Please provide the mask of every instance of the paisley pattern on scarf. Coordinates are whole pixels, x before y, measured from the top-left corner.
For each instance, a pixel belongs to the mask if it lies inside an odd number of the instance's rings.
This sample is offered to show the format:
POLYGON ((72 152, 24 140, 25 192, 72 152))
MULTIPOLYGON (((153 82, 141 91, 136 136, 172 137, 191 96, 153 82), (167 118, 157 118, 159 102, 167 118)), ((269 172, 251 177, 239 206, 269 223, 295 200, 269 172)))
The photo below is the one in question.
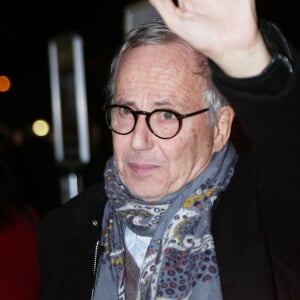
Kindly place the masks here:
POLYGON ((160 221, 167 209, 169 205, 160 204, 162 205, 147 205, 132 203, 134 204, 126 204, 125 206, 118 209, 118 214, 120 218, 124 218, 124 220, 129 227, 130 225, 131 231, 138 232, 147 230, 151 234, 156 230, 158 225, 160 221))
MULTIPOLYGON (((105 211, 102 242, 105 247, 105 254, 102 259, 100 277, 110 276, 116 287, 118 299, 125 299, 124 231, 126 227, 138 234, 152 237, 141 269, 137 294, 137 299, 197 299, 200 292, 204 299, 222 299, 218 268, 213 239, 210 229, 211 217, 211 208, 220 191, 224 190, 232 177, 237 156, 233 147, 229 143, 223 150, 215 154, 209 165, 197 178, 175 193, 167 196, 157 202, 148 203, 134 198, 122 183, 119 177, 112 157, 107 164, 105 174, 105 186, 109 200, 105 211)), ((99 278, 98 283, 101 288, 105 288, 105 283, 103 287, 99 278)))

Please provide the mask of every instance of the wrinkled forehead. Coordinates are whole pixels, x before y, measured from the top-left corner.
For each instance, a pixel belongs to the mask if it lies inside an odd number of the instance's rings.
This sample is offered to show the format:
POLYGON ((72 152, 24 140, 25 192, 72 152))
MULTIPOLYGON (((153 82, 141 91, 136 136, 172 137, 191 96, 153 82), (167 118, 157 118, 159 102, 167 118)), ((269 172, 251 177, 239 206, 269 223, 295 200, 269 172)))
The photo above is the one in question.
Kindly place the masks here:
POLYGON ((168 43, 170 44, 156 45, 146 45, 132 48, 125 53, 119 64, 118 70, 115 77, 117 89, 121 87, 123 88, 130 83, 149 82, 153 81, 157 83, 161 80, 167 83, 168 81, 179 84, 183 81, 193 81, 195 84, 203 79, 202 73, 206 72, 205 68, 200 64, 201 57, 194 52, 191 48, 179 43, 168 43))
POLYGON ((168 101, 172 103, 178 102, 196 100, 198 105, 205 83, 205 79, 199 73, 199 62, 198 57, 192 49, 186 47, 181 44, 173 44, 163 45, 150 45, 134 48, 127 52, 120 63, 118 72, 116 78, 115 100, 121 100, 121 102, 134 102, 138 99, 161 101, 161 100, 168 101))
POLYGON ((165 65, 175 65, 173 66, 181 65, 181 68, 185 68, 195 72, 199 72, 199 67, 204 64, 202 62, 207 60, 202 55, 194 50, 194 49, 183 43, 177 42, 172 42, 164 44, 154 44, 144 45, 132 48, 127 49, 120 61, 118 72, 127 63, 131 64, 135 62, 138 63, 144 63, 149 62, 150 65, 156 65, 160 66, 165 65))

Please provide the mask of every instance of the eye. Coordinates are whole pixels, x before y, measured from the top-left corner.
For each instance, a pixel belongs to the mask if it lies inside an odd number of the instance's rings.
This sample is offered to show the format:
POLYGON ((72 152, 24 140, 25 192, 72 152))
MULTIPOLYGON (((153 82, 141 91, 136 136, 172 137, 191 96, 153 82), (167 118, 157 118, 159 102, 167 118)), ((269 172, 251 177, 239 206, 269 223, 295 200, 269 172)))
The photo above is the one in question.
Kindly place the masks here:
POLYGON ((132 114, 130 109, 127 107, 120 107, 120 113, 124 115, 128 115, 132 114))
POLYGON ((175 114, 170 111, 162 111, 161 113, 161 117, 165 120, 171 120, 175 118, 176 118, 175 114))

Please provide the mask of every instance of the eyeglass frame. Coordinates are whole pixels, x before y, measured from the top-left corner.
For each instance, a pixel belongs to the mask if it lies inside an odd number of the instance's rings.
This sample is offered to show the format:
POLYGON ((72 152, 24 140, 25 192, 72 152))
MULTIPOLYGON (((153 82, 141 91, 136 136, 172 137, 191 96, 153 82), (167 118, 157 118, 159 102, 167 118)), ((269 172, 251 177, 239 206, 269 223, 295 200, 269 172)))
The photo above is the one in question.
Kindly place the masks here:
POLYGON ((106 122, 111 131, 112 131, 117 134, 122 135, 127 135, 134 131, 135 128, 138 120, 139 115, 143 115, 145 116, 145 120, 148 128, 152 134, 161 139, 170 139, 175 137, 180 131, 182 127, 182 120, 186 118, 194 116, 208 111, 209 107, 204 108, 187 114, 181 114, 175 111, 168 109, 156 109, 150 112, 145 111, 141 110, 134 110, 130 107, 126 105, 116 104, 108 104, 103 107, 103 111, 105 112, 105 116, 106 122), (162 137, 156 134, 152 128, 150 122, 151 115, 152 115, 157 112, 165 112, 173 114, 177 119, 179 123, 179 125, 177 131, 170 137, 162 137), (121 133, 112 128, 111 124, 112 123, 108 120, 112 118, 109 115, 110 110, 114 107, 127 109, 133 116, 134 118, 134 123, 132 129, 125 133, 121 133))

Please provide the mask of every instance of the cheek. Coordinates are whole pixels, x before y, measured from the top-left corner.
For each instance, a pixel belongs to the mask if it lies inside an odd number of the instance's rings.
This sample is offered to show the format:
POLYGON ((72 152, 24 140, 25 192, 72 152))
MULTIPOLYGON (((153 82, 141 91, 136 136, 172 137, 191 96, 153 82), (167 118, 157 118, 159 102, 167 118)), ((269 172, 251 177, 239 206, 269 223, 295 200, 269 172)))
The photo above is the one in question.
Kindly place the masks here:
POLYGON ((197 144, 195 138, 191 132, 187 135, 182 135, 178 137, 178 139, 171 141, 173 142, 168 143, 168 147, 161 147, 161 149, 169 163, 171 169, 170 173, 175 176, 181 176, 185 177, 184 174, 189 173, 191 169, 195 162, 199 148, 196 144, 197 144))
POLYGON ((128 145, 126 137, 120 135, 114 134, 112 135, 112 139, 114 158, 116 163, 118 167, 118 169, 121 169, 122 165, 122 155, 126 152, 127 146, 128 145))
POLYGON ((199 168, 202 168, 202 166, 207 164, 212 154, 213 148, 213 130, 211 127, 205 126, 201 126, 192 128, 189 140, 189 144, 190 154, 191 158, 194 160, 196 167, 198 164, 199 168))
POLYGON ((123 136, 118 135, 113 133, 112 135, 112 139, 113 147, 114 151, 115 151, 119 152, 122 146, 122 143, 124 146, 124 140, 126 139, 122 138, 124 139, 119 138, 123 136))
POLYGON ((197 124, 197 126, 193 126, 189 131, 183 132, 175 138, 171 140, 167 143, 161 144, 159 148, 161 152, 169 163, 172 170, 171 174, 178 174, 178 173, 182 175, 189 172, 196 173, 203 169, 207 164, 211 157, 213 150, 213 129, 209 127, 202 124, 201 125, 197 124))

